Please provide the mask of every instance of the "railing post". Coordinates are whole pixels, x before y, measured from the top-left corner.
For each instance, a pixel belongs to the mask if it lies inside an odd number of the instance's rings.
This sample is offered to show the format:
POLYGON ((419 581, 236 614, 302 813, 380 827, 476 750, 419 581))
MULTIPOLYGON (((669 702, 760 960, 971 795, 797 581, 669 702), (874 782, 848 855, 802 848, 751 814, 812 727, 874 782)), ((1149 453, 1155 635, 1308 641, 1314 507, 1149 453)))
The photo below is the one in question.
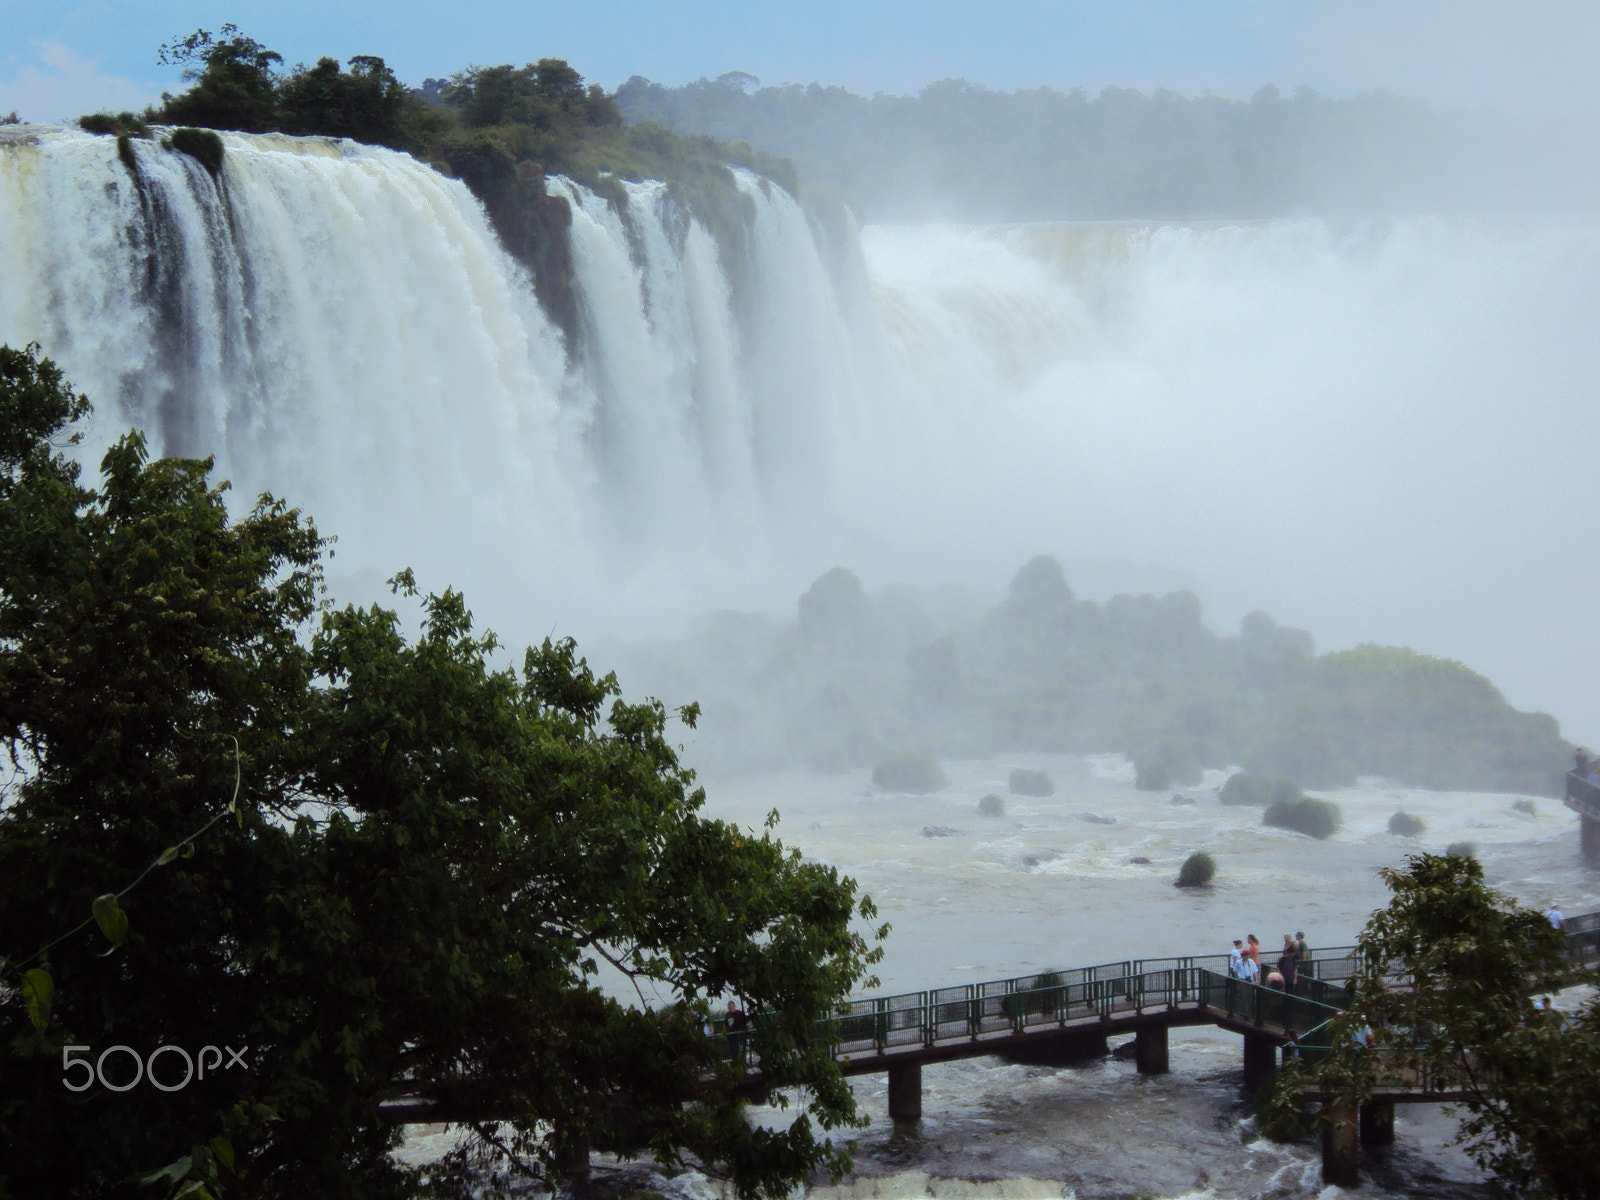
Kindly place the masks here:
POLYGON ((934 1044, 937 1034, 937 1009, 934 1002, 934 993, 925 991, 920 995, 922 1000, 920 1018, 922 1038, 924 1047, 930 1047, 934 1044))
POLYGON ((981 1028, 981 985, 967 985, 967 1014, 968 1032, 971 1039, 976 1041, 981 1028))

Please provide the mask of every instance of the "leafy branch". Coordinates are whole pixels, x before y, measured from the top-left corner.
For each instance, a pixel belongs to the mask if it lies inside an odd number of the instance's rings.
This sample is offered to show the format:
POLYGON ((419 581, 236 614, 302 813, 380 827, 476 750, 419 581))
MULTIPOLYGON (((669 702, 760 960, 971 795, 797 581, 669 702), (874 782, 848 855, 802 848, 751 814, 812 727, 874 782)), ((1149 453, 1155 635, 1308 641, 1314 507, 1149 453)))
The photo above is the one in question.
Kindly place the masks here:
POLYGON ((228 805, 191 834, 165 849, 120 891, 100 894, 91 903, 91 916, 13 965, 0 959, 0 968, 20 973, 23 992, 30 1020, 41 1034, 48 1024, 54 987, 48 972, 41 968, 24 969, 30 963, 45 956, 49 951, 93 924, 97 925, 110 944, 102 956, 109 955, 121 946, 129 929, 129 918, 119 902, 136 888, 157 868, 194 853, 194 843, 225 817, 232 814, 243 824, 237 805, 242 776, 242 754, 237 737, 232 737, 235 746, 236 774, 233 794, 228 805))

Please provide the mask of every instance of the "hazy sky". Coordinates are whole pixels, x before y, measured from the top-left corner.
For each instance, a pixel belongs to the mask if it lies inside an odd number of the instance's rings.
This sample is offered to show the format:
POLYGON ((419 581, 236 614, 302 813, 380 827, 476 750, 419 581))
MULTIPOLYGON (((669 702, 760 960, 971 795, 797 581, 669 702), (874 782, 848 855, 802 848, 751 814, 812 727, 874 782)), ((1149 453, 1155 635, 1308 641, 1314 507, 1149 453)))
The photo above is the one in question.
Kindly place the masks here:
POLYGON ((624 0, 519 0, 413 0, 408 4, 355 0, 335 5, 307 0, 149 0, 145 2, 0 0, 0 114, 15 109, 25 120, 52 121, 98 109, 136 107, 178 84, 177 73, 157 63, 157 46, 201 27, 214 30, 229 20, 292 63, 363 53, 381 55, 409 84, 476 65, 563 56, 588 78, 611 88, 636 73, 670 85, 741 69, 769 83, 828 82, 859 91, 913 92, 940 78, 960 77, 997 89, 1118 85, 1247 96, 1266 82, 1342 96, 1377 86, 1440 103, 1600 111, 1600 5, 1592 1, 1342 0, 1314 4, 1248 0, 994 0, 981 6, 969 0, 810 0, 803 4, 700 0, 672 5, 624 0))

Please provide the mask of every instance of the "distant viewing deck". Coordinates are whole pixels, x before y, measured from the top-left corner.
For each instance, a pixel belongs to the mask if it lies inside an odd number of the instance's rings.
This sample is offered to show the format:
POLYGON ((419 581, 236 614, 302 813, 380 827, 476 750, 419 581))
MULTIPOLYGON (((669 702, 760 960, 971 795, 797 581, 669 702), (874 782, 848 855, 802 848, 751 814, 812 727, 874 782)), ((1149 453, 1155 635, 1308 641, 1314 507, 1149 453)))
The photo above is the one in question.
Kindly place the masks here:
POLYGON ((1600 787, 1590 782, 1575 769, 1567 773, 1565 801, 1566 806, 1590 820, 1600 820, 1600 787))

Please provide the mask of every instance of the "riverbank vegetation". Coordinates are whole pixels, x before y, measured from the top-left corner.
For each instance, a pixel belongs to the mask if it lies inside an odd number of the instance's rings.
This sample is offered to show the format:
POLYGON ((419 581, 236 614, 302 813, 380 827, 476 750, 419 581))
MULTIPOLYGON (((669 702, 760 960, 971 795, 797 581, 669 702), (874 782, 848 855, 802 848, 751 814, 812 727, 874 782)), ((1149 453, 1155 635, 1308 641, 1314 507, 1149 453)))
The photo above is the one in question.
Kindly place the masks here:
POLYGON ((874 599, 848 571, 832 570, 815 587, 842 601, 804 606, 797 623, 759 626, 734 614, 709 620, 696 636, 628 651, 631 671, 660 689, 687 688, 707 699, 711 715, 697 746, 706 762, 751 769, 805 762, 822 769, 870 766, 900 746, 937 746, 944 759, 1030 753, 1123 753, 1140 767, 1158 763, 1164 788, 1198 780, 1202 768, 1242 767, 1250 774, 1227 783, 1225 801, 1265 805, 1373 775, 1416 787, 1557 794, 1573 751, 1551 716, 1514 710, 1490 681, 1463 664, 1398 647, 1369 646, 1318 655, 1310 632, 1279 626, 1267 613, 1251 612, 1233 635, 1208 629, 1194 594, 1118 595, 1102 603, 1076 598, 1055 558, 1039 557, 1020 568, 1001 602, 989 608, 896 586, 874 599))
POLYGON ((479 1119, 480 1149, 516 1172, 554 1179, 577 1146, 704 1164, 743 1197, 783 1197, 817 1171, 838 1172, 846 1154, 827 1132, 857 1121, 853 1098, 817 1032, 877 961, 872 905, 828 865, 802 861, 769 834, 701 817, 703 794, 673 748, 674 728, 693 728, 698 710, 622 700, 615 676, 595 673, 568 642, 544 641, 511 667, 455 591, 422 596, 408 570, 396 576, 397 609, 334 607, 323 593, 326 542, 303 513, 268 496, 234 519, 208 461, 150 458, 138 433, 112 445, 92 486, 66 451, 88 405, 36 351, 0 348, 0 830, 0 1194, 19 1197, 134 1196, 144 1175, 178 1195, 412 1196, 425 1180, 389 1156, 400 1134, 378 1105, 432 1086, 479 1119), (747 1124, 732 1086, 744 1073, 702 1029, 713 1004, 731 998, 766 1016, 748 1034, 766 1082, 802 1098, 782 1126, 747 1124))

